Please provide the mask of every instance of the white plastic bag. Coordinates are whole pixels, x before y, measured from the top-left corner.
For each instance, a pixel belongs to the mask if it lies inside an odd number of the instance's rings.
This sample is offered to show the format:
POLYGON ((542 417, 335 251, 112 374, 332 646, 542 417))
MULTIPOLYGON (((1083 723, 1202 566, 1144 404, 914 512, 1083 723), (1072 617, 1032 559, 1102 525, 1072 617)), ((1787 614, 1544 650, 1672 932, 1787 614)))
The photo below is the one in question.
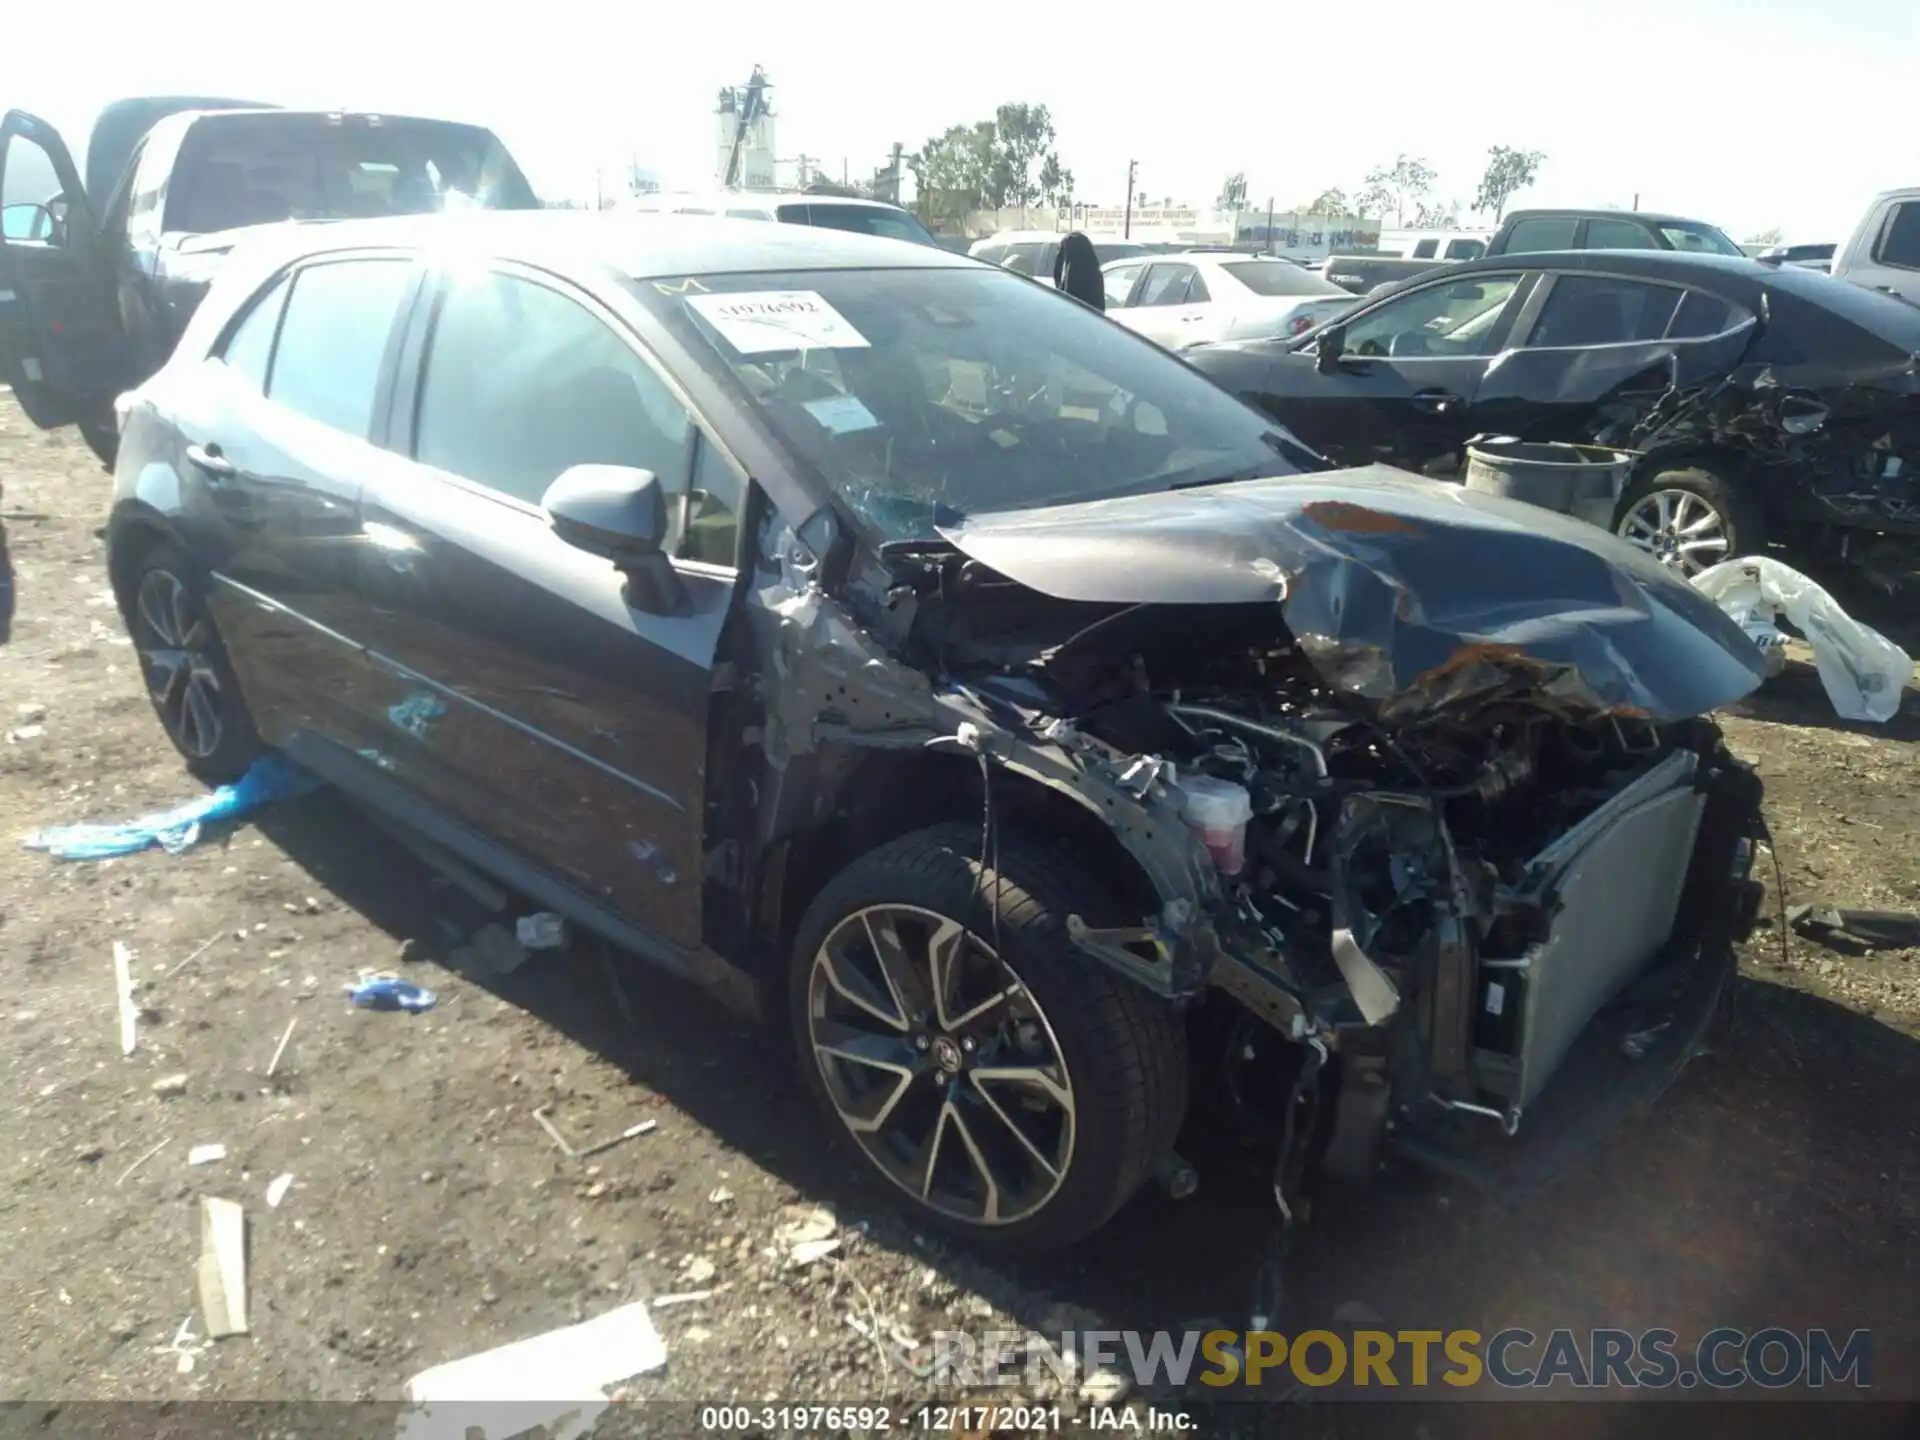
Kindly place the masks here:
POLYGON ((1784 615, 1810 642, 1820 679, 1837 712, 1843 719, 1884 723, 1898 713, 1904 688, 1913 675, 1913 663, 1904 651, 1883 636, 1849 617, 1825 589, 1804 575, 1768 557, 1754 556, 1724 562, 1693 576, 1692 583, 1752 634, 1763 617, 1784 615))

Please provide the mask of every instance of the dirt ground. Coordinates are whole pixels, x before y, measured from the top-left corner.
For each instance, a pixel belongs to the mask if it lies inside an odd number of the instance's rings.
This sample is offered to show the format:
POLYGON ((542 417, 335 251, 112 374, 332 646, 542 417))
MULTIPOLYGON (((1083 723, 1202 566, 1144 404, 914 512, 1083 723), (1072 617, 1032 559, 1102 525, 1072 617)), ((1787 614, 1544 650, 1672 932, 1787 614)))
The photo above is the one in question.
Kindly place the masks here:
MULTIPOLYGON (((13 838, 43 824, 128 818, 195 793, 149 710, 102 571, 108 480, 75 439, 42 435, 0 394, 0 517, 15 588, 10 627, 0 626, 0 1297, 0 1399, 394 1399, 416 1371, 641 1299, 708 1289, 713 1295, 656 1311, 671 1362, 630 1389, 651 1399, 868 1401, 924 1394, 908 1363, 932 1330, 1244 1325, 1252 1258, 1272 1226, 1265 1160, 1202 1132, 1183 1146, 1205 1176, 1193 1199, 1146 1193, 1093 1242, 1045 1265, 987 1267, 913 1235, 836 1165, 774 1047, 700 996, 638 967, 583 948, 535 958, 504 978, 463 970, 451 952, 477 921, 472 904, 330 794, 291 802, 185 853, 72 864, 22 848, 13 838), (208 1346, 175 1338, 197 1305, 200 1196, 237 1199, 249 1212, 252 1333, 208 1346), (367 969, 397 969, 438 991, 439 1006, 421 1017, 352 1009, 342 987, 367 969), (838 1214, 841 1252, 796 1270, 774 1239, 787 1207, 817 1205, 838 1214), (141 1011, 137 1051, 121 1056, 112 951, 130 946, 141 1011), (532 1116, 538 1106, 579 1146, 650 1119, 657 1128, 584 1161, 568 1160, 532 1116), (190 1167, 188 1148, 217 1142, 226 1158, 190 1167), (265 1190, 282 1173, 294 1178, 277 1209, 265 1190), (184 1093, 156 1094, 155 1081, 184 1073, 184 1093)), ((1654 1112, 1602 1148, 1570 1180, 1517 1211, 1494 1209, 1424 1177, 1394 1177, 1302 1235, 1279 1328, 1301 1330, 1357 1302, 1393 1328, 1665 1326, 1692 1337, 1713 1326, 1872 1329, 1877 1392, 1920 1399, 1920 954, 1845 957, 1781 932, 1772 917, 1746 950, 1733 1020, 1654 1112)), ((1840 725, 1802 663, 1726 723, 1764 775, 1789 900, 1920 909, 1920 699, 1887 727, 1840 725)), ((1883 621, 1911 650, 1920 628, 1883 621)))

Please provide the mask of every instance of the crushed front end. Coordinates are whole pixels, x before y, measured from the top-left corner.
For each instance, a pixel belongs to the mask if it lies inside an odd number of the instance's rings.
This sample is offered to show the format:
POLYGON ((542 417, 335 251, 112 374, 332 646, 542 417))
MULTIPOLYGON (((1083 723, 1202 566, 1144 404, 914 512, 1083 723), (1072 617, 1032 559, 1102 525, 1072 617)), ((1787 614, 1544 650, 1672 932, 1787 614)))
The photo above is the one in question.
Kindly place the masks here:
POLYGON ((1471 1169, 1482 1141, 1542 1130, 1557 1144, 1589 1131, 1684 1064, 1719 999, 1758 902, 1749 872, 1760 831, 1760 783, 1703 715, 1759 684, 1759 663, 1735 626, 1688 587, 1610 536, 1538 512, 1382 471, 1149 496, 986 519, 951 536, 964 561, 916 557, 938 580, 912 583, 915 634, 939 656, 938 704, 980 754, 1097 808, 1152 878, 1162 904, 1131 928, 1070 927, 1076 944, 1190 1006, 1216 1101, 1279 1142, 1282 1205, 1310 1165, 1358 1175, 1373 1170, 1388 1136, 1419 1157, 1471 1169))

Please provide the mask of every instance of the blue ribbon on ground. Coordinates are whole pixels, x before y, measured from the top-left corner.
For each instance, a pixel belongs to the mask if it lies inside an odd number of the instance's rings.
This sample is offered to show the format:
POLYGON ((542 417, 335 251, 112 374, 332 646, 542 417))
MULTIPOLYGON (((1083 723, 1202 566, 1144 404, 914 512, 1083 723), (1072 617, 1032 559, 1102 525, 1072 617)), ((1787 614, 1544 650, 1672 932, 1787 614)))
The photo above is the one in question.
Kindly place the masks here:
POLYGON ((97 859, 131 854, 156 846, 176 855, 197 843, 205 823, 239 818, 269 803, 307 793, 320 785, 317 779, 277 752, 267 751, 236 781, 174 808, 117 824, 82 824, 44 828, 25 837, 26 847, 43 850, 61 859, 97 859))

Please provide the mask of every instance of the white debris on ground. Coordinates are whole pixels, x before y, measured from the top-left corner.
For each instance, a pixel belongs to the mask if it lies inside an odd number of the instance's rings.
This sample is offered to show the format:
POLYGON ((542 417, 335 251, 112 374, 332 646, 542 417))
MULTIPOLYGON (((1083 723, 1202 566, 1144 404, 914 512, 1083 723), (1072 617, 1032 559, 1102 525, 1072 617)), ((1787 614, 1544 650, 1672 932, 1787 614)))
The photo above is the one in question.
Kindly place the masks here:
POLYGON ((1807 638, 1825 691, 1842 719, 1886 723, 1899 711, 1904 688, 1913 678, 1913 660, 1897 645, 1847 614, 1826 590, 1812 579, 1769 557, 1755 556, 1720 563, 1693 577, 1691 582, 1741 625, 1769 657, 1770 673, 1784 665, 1783 639, 1774 622, 1783 617, 1807 638))
POLYGON ((415 1409, 402 1417, 398 1435, 413 1440, 444 1436, 465 1440, 475 1434, 495 1440, 541 1427, 550 1437, 578 1437, 591 1431, 610 1402, 607 1389, 615 1384, 663 1368, 667 1361, 666 1347, 643 1302, 634 1302, 583 1322, 424 1370, 406 1383, 406 1398, 415 1409))

